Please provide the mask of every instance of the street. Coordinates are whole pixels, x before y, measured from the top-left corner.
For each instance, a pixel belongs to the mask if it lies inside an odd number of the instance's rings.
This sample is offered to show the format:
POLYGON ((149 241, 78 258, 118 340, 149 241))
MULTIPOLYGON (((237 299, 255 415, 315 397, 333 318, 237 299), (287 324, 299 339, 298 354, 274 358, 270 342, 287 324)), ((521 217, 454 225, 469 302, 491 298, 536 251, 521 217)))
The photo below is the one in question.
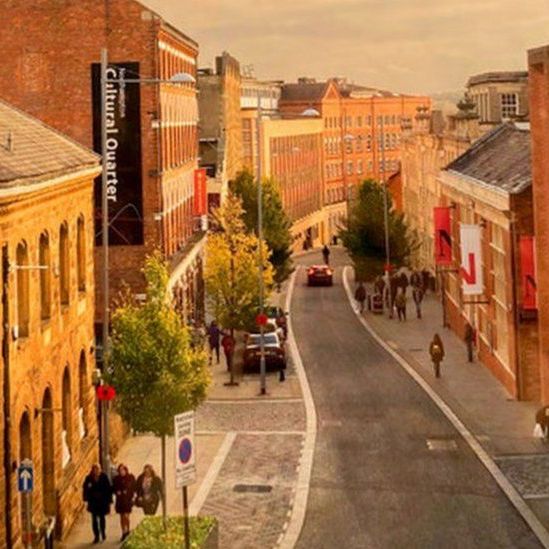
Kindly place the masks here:
MULTIPOLYGON (((311 388, 318 418, 318 430, 307 512, 298 547, 305 549, 343 546, 347 548, 381 547, 386 548, 541 547, 537 539, 487 471, 443 414, 388 353, 377 345, 357 320, 348 302, 341 280, 344 255, 334 248, 331 259, 336 268, 334 286, 326 288, 307 288, 304 268, 298 272, 292 306, 292 324, 311 388)), ((318 257, 309 255, 298 260, 302 266, 318 262, 318 257)))

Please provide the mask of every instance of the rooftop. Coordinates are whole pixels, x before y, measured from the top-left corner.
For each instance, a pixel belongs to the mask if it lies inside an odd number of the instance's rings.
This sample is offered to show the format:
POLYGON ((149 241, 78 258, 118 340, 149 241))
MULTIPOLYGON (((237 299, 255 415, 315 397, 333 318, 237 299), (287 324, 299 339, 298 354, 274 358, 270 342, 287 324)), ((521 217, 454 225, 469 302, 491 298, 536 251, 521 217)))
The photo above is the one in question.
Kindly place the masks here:
POLYGON ((509 123, 500 125, 477 141, 472 147, 447 166, 446 171, 471 178, 491 186, 496 187, 511 194, 517 194, 528 188, 532 184, 530 146, 530 134, 529 125, 525 123, 509 123))
POLYGON ((17 185, 28 185, 99 165, 100 157, 91 151, 34 118, 0 100, 0 188, 13 187, 17 185))
POLYGON ((488 72, 471 76, 467 83, 467 87, 480 84, 491 83, 516 82, 527 81, 528 77, 528 71, 497 71, 495 72, 488 72))
POLYGON ((320 82, 312 81, 301 81, 297 83, 284 83, 281 89, 281 101, 302 101, 311 102, 320 101, 324 96, 329 85, 329 81, 320 82))

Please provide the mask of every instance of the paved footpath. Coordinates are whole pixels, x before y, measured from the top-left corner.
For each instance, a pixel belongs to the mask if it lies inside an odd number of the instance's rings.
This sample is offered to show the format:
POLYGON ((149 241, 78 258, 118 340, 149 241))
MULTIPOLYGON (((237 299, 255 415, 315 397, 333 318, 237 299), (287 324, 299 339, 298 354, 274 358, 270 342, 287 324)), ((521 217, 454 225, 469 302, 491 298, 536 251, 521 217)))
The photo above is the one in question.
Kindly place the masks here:
MULTIPOLYGON (((228 375, 224 361, 212 366, 213 379, 207 400, 196 412, 197 482, 190 487, 190 514, 215 515, 220 523, 220 548, 276 548, 283 538, 289 523, 294 501, 306 432, 305 407, 298 375, 290 358, 284 384, 279 382, 277 373, 269 373, 267 379, 267 396, 259 396, 259 375, 236 375, 239 387, 225 387, 228 375)), ((150 436, 131 437, 123 446, 115 461, 128 464, 132 472, 139 472, 145 463, 150 463, 160 472, 160 441, 150 436)), ((168 469, 167 489, 169 514, 182 514, 181 491, 174 488, 173 469, 173 438, 167 445, 168 469)), ((63 546, 72 548, 89 546, 92 539, 88 513, 83 513, 63 546)), ((115 547, 119 545, 120 530, 117 516, 112 512, 108 519, 107 542, 101 547, 115 547)), ((141 510, 136 509, 132 515, 132 527, 142 518, 141 510)), ((285 296, 280 294, 278 302, 282 303, 285 296)))
MULTIPOLYGON (((547 443, 533 437, 534 415, 540 404, 529 402, 523 402, 513 399, 491 372, 478 361, 468 363, 465 343, 451 330, 442 327, 442 307, 437 297, 430 293, 426 296, 422 309, 422 319, 416 318, 414 305, 410 297, 408 305, 408 319, 404 322, 389 318, 387 313, 380 315, 364 312, 363 317, 379 336, 413 367, 443 399, 474 435, 545 526, 549 530, 549 447, 547 443), (446 355, 441 367, 442 377, 435 379, 428 350, 430 341, 436 331, 442 337, 446 355)), ((352 273, 350 267, 347 273, 352 286, 352 273)))

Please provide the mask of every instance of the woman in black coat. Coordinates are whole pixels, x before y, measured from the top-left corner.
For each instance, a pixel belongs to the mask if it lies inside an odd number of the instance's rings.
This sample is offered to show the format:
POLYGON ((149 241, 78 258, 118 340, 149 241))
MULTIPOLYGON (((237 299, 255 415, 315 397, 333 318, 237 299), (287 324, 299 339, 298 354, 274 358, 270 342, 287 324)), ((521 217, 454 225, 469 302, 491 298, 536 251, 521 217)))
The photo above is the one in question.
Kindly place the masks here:
POLYGON ((156 514, 163 492, 163 487, 161 479, 156 474, 152 466, 150 465, 145 465, 142 474, 138 477, 136 485, 136 505, 142 508, 145 515, 152 515, 156 514))
POLYGON ((120 521, 122 533, 121 541, 124 541, 129 534, 130 530, 130 516, 134 501, 136 483, 135 478, 124 464, 120 464, 117 469, 117 475, 113 481, 113 490, 116 497, 115 510, 120 516, 120 521))
POLYGON ((102 540, 106 540, 106 534, 105 530, 106 526, 105 520, 105 516, 110 513, 110 506, 112 502, 112 488, 109 480, 106 474, 101 471, 101 467, 96 463, 84 480, 83 489, 83 498, 87 505, 87 510, 91 513, 92 519, 92 528, 94 536, 94 544, 99 543, 101 535, 102 540))

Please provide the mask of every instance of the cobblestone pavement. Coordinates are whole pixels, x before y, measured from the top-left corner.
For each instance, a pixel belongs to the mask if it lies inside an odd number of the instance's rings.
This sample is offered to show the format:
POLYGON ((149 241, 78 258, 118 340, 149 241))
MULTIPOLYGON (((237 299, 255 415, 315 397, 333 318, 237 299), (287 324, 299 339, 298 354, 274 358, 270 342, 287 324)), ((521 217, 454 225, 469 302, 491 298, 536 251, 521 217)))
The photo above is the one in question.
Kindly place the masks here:
POLYGON ((514 456, 501 456, 496 459, 497 464, 507 477, 525 498, 539 497, 544 497, 549 499, 549 455, 518 455, 514 456))

